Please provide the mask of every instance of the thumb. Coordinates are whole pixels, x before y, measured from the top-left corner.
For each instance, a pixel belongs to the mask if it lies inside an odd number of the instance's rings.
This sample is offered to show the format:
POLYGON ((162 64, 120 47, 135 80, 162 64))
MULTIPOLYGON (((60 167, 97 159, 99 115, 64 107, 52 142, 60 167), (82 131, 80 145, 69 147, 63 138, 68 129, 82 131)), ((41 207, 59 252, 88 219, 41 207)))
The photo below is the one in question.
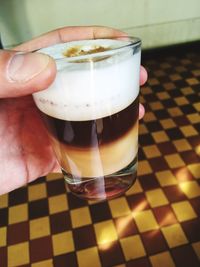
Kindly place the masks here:
POLYGON ((0 98, 16 97, 31 94, 40 90, 45 89, 52 83, 55 77, 56 73, 56 68, 54 60, 50 57, 44 54, 38 53, 25 53, 13 51, 4 50, 0 50, 0 98))

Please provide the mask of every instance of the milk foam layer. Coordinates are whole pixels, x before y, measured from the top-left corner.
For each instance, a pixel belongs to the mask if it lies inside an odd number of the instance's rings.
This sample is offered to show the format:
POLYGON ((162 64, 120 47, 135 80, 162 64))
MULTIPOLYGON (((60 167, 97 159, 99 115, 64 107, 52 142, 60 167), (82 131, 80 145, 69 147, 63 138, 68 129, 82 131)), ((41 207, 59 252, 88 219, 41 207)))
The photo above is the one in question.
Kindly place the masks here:
POLYGON ((128 41, 108 40, 103 39, 99 40, 79 41, 56 45, 49 48, 41 49, 40 52, 48 54, 56 59, 59 58, 56 62, 58 71, 56 78, 52 85, 47 89, 34 94, 34 99, 38 108, 43 112, 48 115, 59 119, 73 121, 83 121, 101 118, 114 114, 124 109, 130 105, 138 95, 139 91, 140 52, 133 53, 133 47, 126 47, 115 49, 131 43, 128 41), (95 54, 97 57, 102 56, 102 60, 85 62, 80 61, 90 57, 90 55, 75 57, 75 63, 72 58, 65 58, 64 53, 68 48, 78 46, 85 50, 91 49, 95 46, 102 46, 113 50, 103 52, 95 54))

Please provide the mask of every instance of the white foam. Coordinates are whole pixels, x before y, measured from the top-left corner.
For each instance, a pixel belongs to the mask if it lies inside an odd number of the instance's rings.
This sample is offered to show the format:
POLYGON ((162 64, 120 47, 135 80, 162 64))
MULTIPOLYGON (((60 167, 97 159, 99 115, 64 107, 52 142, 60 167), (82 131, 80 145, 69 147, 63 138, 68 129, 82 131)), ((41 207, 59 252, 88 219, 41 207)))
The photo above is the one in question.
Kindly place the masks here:
MULTIPOLYGON (((64 44, 60 44, 49 48, 42 49, 41 52, 46 53, 55 58, 60 58, 56 62, 58 71, 55 81, 51 84, 49 88, 33 95, 36 104, 41 111, 50 116, 65 120, 78 121, 82 121, 96 119, 108 116, 118 112, 130 105, 138 95, 139 91, 140 52, 134 53, 132 47, 127 47, 121 50, 116 49, 95 54, 104 56, 111 55, 110 57, 100 61, 83 62, 79 63, 70 62, 74 58, 65 58, 63 52, 70 47, 78 45, 82 47, 85 51, 96 45, 107 47, 116 48, 129 43, 128 41, 106 40, 95 40, 72 42, 64 44)), ((89 56, 79 56, 76 60, 84 59, 89 56)))

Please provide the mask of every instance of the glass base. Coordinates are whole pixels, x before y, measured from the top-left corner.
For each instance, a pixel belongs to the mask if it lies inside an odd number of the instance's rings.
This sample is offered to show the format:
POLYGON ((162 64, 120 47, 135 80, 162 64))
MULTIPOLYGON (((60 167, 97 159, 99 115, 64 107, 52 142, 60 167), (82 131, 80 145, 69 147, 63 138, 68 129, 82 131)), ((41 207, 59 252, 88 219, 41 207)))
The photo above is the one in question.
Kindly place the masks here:
POLYGON ((136 159, 127 166, 127 167, 113 174, 101 177, 87 178, 82 178, 81 181, 74 181, 72 175, 69 174, 62 170, 68 189, 75 195, 80 198, 88 200, 101 201, 111 199, 117 197, 121 195, 129 189, 134 183, 136 179, 137 175, 137 159, 136 159))

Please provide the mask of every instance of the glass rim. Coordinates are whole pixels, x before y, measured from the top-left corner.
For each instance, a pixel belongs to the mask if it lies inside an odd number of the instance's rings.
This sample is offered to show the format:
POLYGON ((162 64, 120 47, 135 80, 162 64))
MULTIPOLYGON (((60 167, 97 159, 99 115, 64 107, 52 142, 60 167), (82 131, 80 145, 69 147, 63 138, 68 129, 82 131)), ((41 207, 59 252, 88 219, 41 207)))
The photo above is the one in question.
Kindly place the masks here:
MULTIPOLYGON (((62 45, 74 42, 96 40, 118 40, 130 42, 127 44, 125 44, 118 47, 112 48, 108 50, 99 52, 95 52, 95 53, 77 56, 67 57, 68 56, 62 57, 57 57, 52 56, 55 61, 55 62, 60 63, 58 62, 62 61, 70 63, 83 63, 77 61, 88 59, 88 60, 88 61, 85 61, 83 62, 85 63, 89 62, 89 60, 95 58, 99 58, 111 55, 117 53, 118 51, 122 51, 127 49, 125 48, 135 48, 141 46, 141 42, 142 43, 140 38, 126 35, 123 36, 107 37, 96 38, 92 39, 87 39, 75 40, 62 43, 58 43, 51 46, 46 46, 48 47, 41 48, 34 52, 44 53, 45 49, 52 48, 59 45, 62 45), (121 39, 123 38, 124 40, 121 39)), ((46 53, 47 55, 51 56, 50 54, 46 53)))

